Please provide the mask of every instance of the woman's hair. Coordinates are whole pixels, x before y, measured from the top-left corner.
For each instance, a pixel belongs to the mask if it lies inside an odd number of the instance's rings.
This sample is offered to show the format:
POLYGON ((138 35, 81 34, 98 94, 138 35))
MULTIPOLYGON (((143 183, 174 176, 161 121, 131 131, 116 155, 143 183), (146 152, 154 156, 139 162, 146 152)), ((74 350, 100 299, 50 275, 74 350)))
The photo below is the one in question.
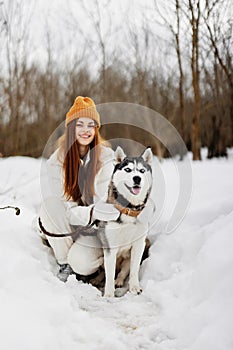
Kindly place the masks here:
POLYGON ((101 150, 98 146, 104 141, 100 135, 98 126, 95 129, 95 135, 93 140, 89 146, 90 150, 90 159, 86 166, 81 166, 81 160, 79 150, 79 145, 76 139, 76 124, 77 120, 73 120, 68 124, 66 128, 65 133, 61 138, 59 143, 60 145, 60 150, 59 154, 62 158, 64 179, 63 183, 64 189, 64 194, 67 200, 72 198, 73 201, 78 201, 83 200, 84 204, 88 204, 93 203, 93 195, 95 194, 94 187, 94 181, 95 177, 101 166, 100 155, 101 150))

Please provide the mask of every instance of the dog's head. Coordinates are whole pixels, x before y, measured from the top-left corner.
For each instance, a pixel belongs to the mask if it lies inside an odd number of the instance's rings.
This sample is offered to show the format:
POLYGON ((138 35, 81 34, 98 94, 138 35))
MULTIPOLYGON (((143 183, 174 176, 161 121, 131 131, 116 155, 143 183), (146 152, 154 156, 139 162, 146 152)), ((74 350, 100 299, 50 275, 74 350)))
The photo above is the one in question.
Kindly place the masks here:
POLYGON ((143 152, 141 156, 137 157, 127 157, 121 147, 118 146, 115 152, 115 166, 114 171, 112 177, 112 182, 118 193, 119 193, 128 201, 134 205, 140 204, 144 202, 150 192, 152 184, 152 168, 151 168, 153 157, 152 151, 149 147, 143 152))

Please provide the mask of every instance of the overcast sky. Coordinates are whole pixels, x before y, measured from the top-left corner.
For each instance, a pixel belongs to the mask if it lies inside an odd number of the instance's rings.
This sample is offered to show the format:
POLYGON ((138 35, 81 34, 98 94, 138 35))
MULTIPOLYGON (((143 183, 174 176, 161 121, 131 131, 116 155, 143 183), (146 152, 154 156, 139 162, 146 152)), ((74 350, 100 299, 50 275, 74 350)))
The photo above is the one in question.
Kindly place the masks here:
MULTIPOLYGON (((167 0, 158 0, 157 12, 155 11, 154 0, 99 0, 99 16, 95 0, 1 0, 5 4, 0 7, 2 16, 9 14, 18 2, 21 6, 21 17, 27 28, 30 38, 27 49, 30 62, 34 61, 39 62, 41 66, 45 66, 48 60, 47 48, 49 41, 53 61, 64 66, 72 62, 74 55, 95 71, 102 61, 98 43, 99 39, 95 25, 100 17, 101 35, 106 46, 107 65, 111 63, 116 56, 118 60, 129 61, 133 66, 136 62, 135 48, 132 35, 136 33, 140 41, 141 58, 143 61, 145 52, 144 45, 143 27, 150 26, 150 37, 148 53, 148 66, 151 67, 155 64, 160 64, 170 70, 177 71, 177 60, 174 47, 171 43, 171 34, 163 25, 163 20, 158 16, 159 12, 165 14, 170 23, 174 22, 169 10, 171 2, 167 0), (150 60, 154 60, 153 65, 150 60)), ((187 45, 187 40, 191 40, 188 33, 184 31, 182 43, 183 47, 183 60, 185 56, 185 52, 187 45)), ((230 17, 232 13, 232 5, 220 9, 225 17, 230 17)), ((19 24, 13 24, 12 36, 16 39, 20 31, 19 24)))
MULTIPOLYGON (((55 60, 63 62, 69 60, 75 55, 82 57, 83 50, 89 46, 94 48, 91 55, 90 61, 94 64, 98 62, 100 58, 100 53, 95 51, 95 46, 98 41, 98 36, 96 31, 94 22, 98 21, 98 11, 95 0, 82 1, 78 0, 23 0, 19 1, 15 0, 4 0, 4 9, 5 13, 11 11, 17 2, 21 4, 22 17, 28 28, 30 39, 29 47, 30 55, 30 60, 37 61, 43 64, 47 59, 48 33, 50 37, 51 50, 55 60), (86 9, 83 8, 82 3, 83 3, 86 9)), ((153 0, 119 0, 115 1, 99 0, 99 4, 101 23, 101 34, 107 48, 107 58, 111 59, 113 52, 117 53, 116 56, 125 59, 134 59, 134 50, 132 46, 132 39, 128 34, 129 27, 134 34, 138 33, 140 38, 142 31, 142 25, 151 22, 150 13, 150 9, 153 8, 153 0), (147 18, 143 17, 147 11, 147 18)), ((167 30, 154 23, 154 33, 164 41, 168 40, 167 30)), ((16 37, 16 31, 17 25, 16 25, 13 32, 16 37)))

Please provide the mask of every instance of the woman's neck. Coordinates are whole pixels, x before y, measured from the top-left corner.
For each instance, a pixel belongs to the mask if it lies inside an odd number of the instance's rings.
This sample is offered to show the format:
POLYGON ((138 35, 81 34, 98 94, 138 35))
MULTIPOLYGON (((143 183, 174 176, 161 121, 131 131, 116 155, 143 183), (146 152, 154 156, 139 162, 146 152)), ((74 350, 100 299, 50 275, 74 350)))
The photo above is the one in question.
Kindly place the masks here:
POLYGON ((84 159, 84 157, 87 153, 89 149, 89 146, 87 146, 79 145, 79 152, 81 160, 83 157, 84 159))

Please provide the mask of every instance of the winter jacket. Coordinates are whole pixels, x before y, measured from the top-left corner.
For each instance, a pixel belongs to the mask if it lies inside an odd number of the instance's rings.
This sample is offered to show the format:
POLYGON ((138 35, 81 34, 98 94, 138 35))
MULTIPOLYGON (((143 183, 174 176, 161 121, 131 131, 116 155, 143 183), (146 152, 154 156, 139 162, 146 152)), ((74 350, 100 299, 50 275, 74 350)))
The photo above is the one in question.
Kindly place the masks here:
MULTIPOLYGON (((106 201, 108 193, 108 187, 114 167, 114 153, 111 148, 101 145, 101 149, 100 160, 102 165, 95 177, 94 186, 95 194, 93 198, 93 205, 85 206, 78 206, 77 203, 71 200, 67 200, 64 195, 62 162, 58 156, 58 148, 42 166, 41 179, 42 204, 40 212, 41 221, 45 229, 50 232, 57 233, 66 233, 72 231, 72 224, 85 226, 89 222, 91 214, 91 209, 98 200, 106 201)), ((73 242, 72 237, 60 238, 51 238, 47 236, 48 239, 55 253, 55 255, 59 263, 65 263, 67 252, 73 242)), ((88 165, 89 159, 89 154, 87 154, 86 160, 84 166, 88 165)))

